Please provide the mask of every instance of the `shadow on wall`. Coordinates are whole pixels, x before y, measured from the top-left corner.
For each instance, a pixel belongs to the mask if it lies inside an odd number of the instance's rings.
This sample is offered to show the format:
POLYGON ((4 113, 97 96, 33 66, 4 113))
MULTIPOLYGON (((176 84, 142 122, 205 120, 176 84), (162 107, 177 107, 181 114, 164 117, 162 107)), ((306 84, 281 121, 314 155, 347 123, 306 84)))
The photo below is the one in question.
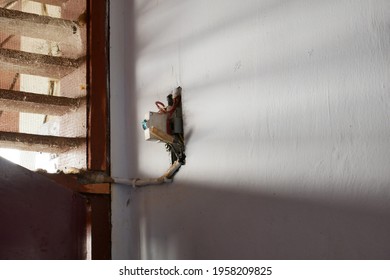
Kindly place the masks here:
POLYGON ((111 138, 111 147, 112 171, 118 176, 135 176, 138 172, 137 160, 138 156, 138 140, 135 133, 140 127, 140 121, 138 121, 135 88, 136 84, 134 67, 136 59, 135 46, 135 27, 134 18, 128 14, 133 15, 134 3, 131 1, 127 1, 122 5, 126 5, 121 9, 121 13, 126 13, 126 15, 118 18, 123 19, 124 23, 119 20, 120 24, 115 21, 119 19, 111 19, 111 25, 116 26, 111 31, 111 37, 118 41, 112 49, 110 55, 110 77, 111 111, 111 135, 116 136, 111 138), (125 37, 122 33, 125 33, 125 37))
MULTIPOLYGON (((192 25, 187 21, 188 30, 178 37, 172 25, 178 23, 173 15, 179 1, 166 1, 167 9, 158 9, 146 4, 135 10, 141 25, 137 27, 133 17, 127 17, 126 45, 130 51, 126 51, 126 96, 123 104, 127 139, 118 151, 128 157, 122 167, 132 169, 132 174, 140 176, 145 168, 154 168, 155 162, 142 166, 135 160, 148 154, 137 142, 139 128, 129 121, 136 119, 139 101, 134 84, 147 77, 153 77, 153 81, 165 81, 162 69, 168 71, 176 57, 183 57, 183 88, 186 92, 185 114, 191 120, 190 127, 185 127, 189 160, 173 185, 137 189, 121 186, 113 188, 113 243, 114 257, 152 259, 390 259, 390 233, 388 197, 386 168, 388 164, 386 134, 377 133, 377 129, 387 130, 381 108, 371 96, 371 92, 380 92, 375 98, 386 96, 377 80, 385 66, 375 63, 381 59, 381 53, 367 52, 374 44, 366 44, 372 37, 371 29, 339 28, 345 26, 342 21, 334 25, 331 19, 324 24, 315 15, 324 15, 321 3, 327 7, 325 15, 342 18, 332 12, 350 13, 326 2, 315 1, 302 12, 299 5, 310 1, 293 1, 296 6, 287 1, 275 1, 267 7, 258 7, 258 12, 241 4, 242 11, 231 10, 231 14, 214 21, 209 18, 199 23, 194 15, 192 25), (264 33, 264 38, 280 44, 278 49, 263 47, 260 39, 253 42, 247 38, 238 44, 233 44, 244 32, 228 33, 238 25, 250 23, 251 18, 258 27, 251 32, 271 30, 276 32, 264 33), (220 113, 215 115, 214 123, 223 123, 233 118, 226 108, 236 109, 238 93, 246 97, 241 121, 229 122, 230 128, 214 129, 206 113, 216 108, 213 104, 221 104, 220 113), (225 67, 234 65, 249 41, 254 44, 253 55, 248 58, 250 69, 224 71, 225 67), (217 36, 222 36, 232 52, 212 53, 217 36), (235 167, 227 162, 249 160, 237 175, 231 174, 235 167), (154 67, 133 69, 137 56, 154 67), (292 183, 284 189, 297 191, 292 195, 284 195, 278 180, 292 183), (300 18, 292 12, 290 8, 313 19, 295 23, 300 18), (204 78, 208 69, 203 69, 202 61, 208 61, 210 76, 204 78), (285 37, 296 44, 285 48, 285 37), (327 192, 327 196, 313 195, 315 190, 327 192), (238 185, 224 185, 228 177, 238 185), (209 184, 195 182, 200 175, 209 184), (138 29, 147 33, 134 39, 138 29), (318 35, 320 29, 327 31, 328 37, 318 35), (274 177, 266 178, 259 176, 260 171, 274 177), (293 22, 295 29, 282 31, 293 22), (287 17, 290 21, 278 21, 276 17, 287 17), (269 53, 257 54, 260 47, 269 53), (308 26, 307 32, 302 32, 301 26, 308 26), (222 31, 232 35, 233 40, 224 35, 222 31), (230 58, 215 60, 218 55, 230 58), (295 42, 295 34, 303 37, 295 42), (369 102, 373 110, 366 110, 369 102), (217 103, 222 99, 230 103, 217 103), (322 29, 313 28, 314 23, 322 29), (240 91, 239 85, 247 88, 240 91)), ((194 13, 192 8, 206 2, 181 1, 180 5, 190 5, 185 9, 180 7, 190 19, 194 13)), ((360 5, 341 0, 343 8, 356 7, 355 18, 359 20, 360 5)), ((153 92, 149 96, 142 91, 142 98, 153 100, 153 92)), ((148 86, 151 92, 162 85, 152 85, 148 86)), ((199 8, 198 13, 208 12, 206 8, 199 8)))
POLYGON ((188 186, 166 186, 132 190, 131 201, 126 205, 139 216, 140 248, 139 256, 143 259, 390 259, 390 210, 377 207, 379 201, 373 201, 364 206, 321 200, 309 200, 281 197, 275 194, 267 194, 243 192, 239 190, 228 190, 223 186, 207 186, 192 184, 188 186))

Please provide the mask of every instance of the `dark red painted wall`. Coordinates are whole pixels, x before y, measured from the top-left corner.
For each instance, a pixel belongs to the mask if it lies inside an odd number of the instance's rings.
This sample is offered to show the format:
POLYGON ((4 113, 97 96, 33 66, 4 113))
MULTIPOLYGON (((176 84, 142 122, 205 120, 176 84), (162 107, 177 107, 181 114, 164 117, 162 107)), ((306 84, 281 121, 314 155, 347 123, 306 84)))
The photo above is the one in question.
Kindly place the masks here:
POLYGON ((12 163, 0 157, 0 259, 81 259, 85 258, 86 205, 84 200, 81 196, 42 176, 12 163))

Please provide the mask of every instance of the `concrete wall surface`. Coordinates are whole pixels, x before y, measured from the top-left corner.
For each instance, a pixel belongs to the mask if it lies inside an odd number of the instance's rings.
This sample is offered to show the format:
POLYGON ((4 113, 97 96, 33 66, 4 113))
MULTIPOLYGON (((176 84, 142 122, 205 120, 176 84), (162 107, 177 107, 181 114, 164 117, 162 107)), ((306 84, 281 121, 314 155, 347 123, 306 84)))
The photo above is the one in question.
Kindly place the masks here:
POLYGON ((118 185, 113 186, 113 230, 112 257, 118 259, 375 259, 390 259, 390 50, 390 0, 248 0, 244 1, 226 0, 139 0, 133 1, 111 0, 111 41, 112 175, 129 177, 159 177, 169 166, 169 158, 163 144, 144 141, 141 122, 148 111, 157 111, 154 101, 163 100, 179 84, 183 89, 183 106, 187 160, 172 184, 139 189, 118 185))

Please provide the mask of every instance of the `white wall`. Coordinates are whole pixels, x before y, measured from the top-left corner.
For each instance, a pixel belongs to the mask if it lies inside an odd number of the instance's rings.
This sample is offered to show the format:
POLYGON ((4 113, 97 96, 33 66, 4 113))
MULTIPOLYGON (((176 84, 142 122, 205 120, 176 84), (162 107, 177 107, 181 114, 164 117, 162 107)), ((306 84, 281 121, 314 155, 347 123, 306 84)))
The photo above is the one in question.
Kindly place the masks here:
POLYGON ((390 0, 244 0, 195 0, 135 1, 111 0, 111 84, 112 106, 112 172, 114 176, 152 177, 161 175, 169 165, 169 158, 162 144, 144 141, 141 123, 146 112, 155 110, 155 100, 163 100, 174 87, 182 86, 187 155, 187 163, 176 176, 173 184, 134 190, 125 186, 113 186, 113 258, 175 259, 244 258, 268 259, 333 258, 390 258, 390 69, 390 0))

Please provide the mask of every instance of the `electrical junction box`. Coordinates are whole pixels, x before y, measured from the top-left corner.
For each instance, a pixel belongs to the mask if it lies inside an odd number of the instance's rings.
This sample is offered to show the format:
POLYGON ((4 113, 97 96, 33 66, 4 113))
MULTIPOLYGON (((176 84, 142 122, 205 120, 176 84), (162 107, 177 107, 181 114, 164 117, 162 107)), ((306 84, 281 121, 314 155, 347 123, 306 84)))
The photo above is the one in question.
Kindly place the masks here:
POLYGON ((172 163, 178 160, 181 165, 185 165, 185 147, 184 142, 183 119, 181 97, 181 87, 177 87, 173 92, 167 96, 167 105, 159 101, 155 102, 159 112, 151 112, 147 113, 142 123, 142 125, 144 132, 145 140, 165 143, 167 149, 171 154, 172 163))

